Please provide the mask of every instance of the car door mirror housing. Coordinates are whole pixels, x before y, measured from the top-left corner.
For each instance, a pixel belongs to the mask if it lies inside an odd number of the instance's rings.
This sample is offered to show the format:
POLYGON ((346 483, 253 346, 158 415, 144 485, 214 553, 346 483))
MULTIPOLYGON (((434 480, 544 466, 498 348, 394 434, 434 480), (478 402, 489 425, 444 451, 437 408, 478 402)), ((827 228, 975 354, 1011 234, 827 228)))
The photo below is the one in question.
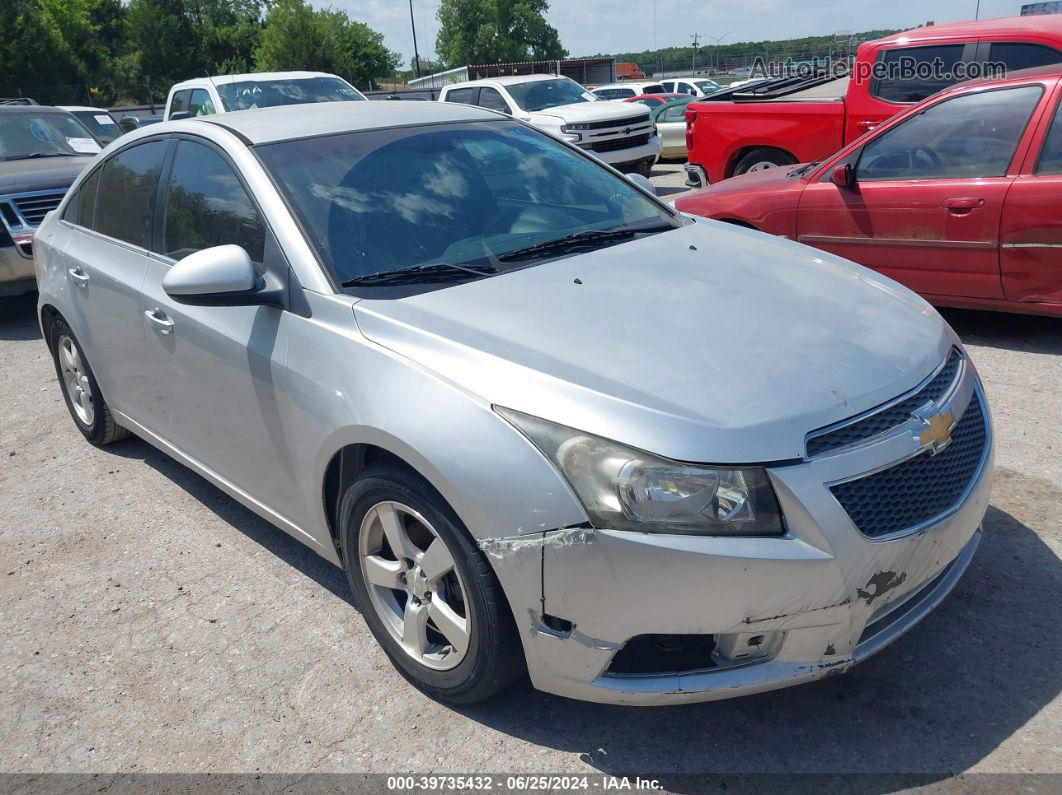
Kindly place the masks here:
POLYGON ((656 194, 656 188, 649 179, 642 175, 637 173, 630 173, 626 175, 629 181, 655 196, 656 194))
POLYGON ((172 121, 181 120, 192 118, 191 112, 184 110, 186 111, 177 111, 170 114, 168 120, 172 121))
POLYGON ((839 187, 848 188, 852 187, 856 183, 855 175, 855 171, 850 163, 845 163, 835 167, 831 173, 831 181, 839 187))
POLYGON ((244 297, 261 287, 252 262, 245 249, 237 245, 225 244, 197 251, 177 261, 163 278, 162 285, 165 292, 176 300, 209 299, 213 302, 224 303, 226 297, 244 297))

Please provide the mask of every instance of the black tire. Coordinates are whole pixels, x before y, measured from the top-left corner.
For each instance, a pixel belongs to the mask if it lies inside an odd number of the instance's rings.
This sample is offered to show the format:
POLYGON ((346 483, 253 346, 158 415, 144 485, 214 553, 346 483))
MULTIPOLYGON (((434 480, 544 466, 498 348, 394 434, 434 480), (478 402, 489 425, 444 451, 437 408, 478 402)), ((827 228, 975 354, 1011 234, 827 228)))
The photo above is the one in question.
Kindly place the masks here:
POLYGON ((650 178, 654 164, 652 159, 644 159, 638 163, 635 169, 635 172, 646 178, 650 178))
POLYGON ((97 446, 103 446, 126 439, 131 435, 130 431, 116 422, 104 398, 80 343, 64 319, 57 316, 50 325, 48 339, 59 385, 71 417, 78 429, 89 442, 97 446), (69 338, 76 347, 79 355, 83 373, 89 384, 93 409, 92 423, 88 423, 77 413, 68 390, 64 383, 64 375, 60 357, 60 342, 65 338, 69 338))
POLYGON ((434 699, 456 705, 472 704, 494 696, 526 673, 526 666, 510 607, 490 565, 456 515, 442 498, 422 477, 400 465, 388 463, 368 466, 356 482, 347 489, 340 506, 340 527, 343 564, 356 603, 369 628, 394 665, 408 681, 434 699), (469 623, 469 645, 462 660, 451 670, 434 670, 413 659, 388 631, 370 598, 360 565, 359 536, 363 519, 370 509, 383 501, 393 501, 409 506, 430 522, 452 556, 456 570, 464 585, 469 623))
POLYGON ((750 152, 740 159, 735 168, 733 176, 745 174, 758 164, 768 167, 776 167, 792 165, 797 162, 795 158, 781 150, 770 148, 760 148, 750 152))

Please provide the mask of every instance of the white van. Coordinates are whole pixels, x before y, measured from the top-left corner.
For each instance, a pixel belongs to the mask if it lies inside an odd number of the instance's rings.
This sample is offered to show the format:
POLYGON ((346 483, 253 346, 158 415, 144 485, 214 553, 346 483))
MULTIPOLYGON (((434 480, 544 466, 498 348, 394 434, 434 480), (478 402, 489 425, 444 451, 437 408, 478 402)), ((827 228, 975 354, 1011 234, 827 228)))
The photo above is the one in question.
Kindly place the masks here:
POLYGON ((366 97, 346 81, 333 74, 316 72, 293 71, 289 72, 267 72, 194 78, 174 85, 169 92, 164 120, 172 120, 263 107, 337 101, 365 101, 366 97))

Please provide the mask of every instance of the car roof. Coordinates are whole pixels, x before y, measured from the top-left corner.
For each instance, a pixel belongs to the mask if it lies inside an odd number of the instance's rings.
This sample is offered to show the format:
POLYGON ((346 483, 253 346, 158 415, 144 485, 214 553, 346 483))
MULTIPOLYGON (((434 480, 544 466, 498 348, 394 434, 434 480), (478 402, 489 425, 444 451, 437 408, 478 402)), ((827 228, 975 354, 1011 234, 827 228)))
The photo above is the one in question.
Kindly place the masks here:
MULTIPOLYGON (((399 102, 371 101, 367 102, 330 102, 299 105, 296 113, 291 112, 294 106, 286 105, 198 117, 194 119, 162 123, 166 125, 179 125, 186 130, 185 124, 210 124, 230 130, 253 144, 263 144, 286 140, 374 129, 404 127, 412 125, 497 120, 504 118, 501 114, 472 106, 455 103, 433 102, 399 102)), ((166 128, 155 128, 156 134, 166 128)))
POLYGON ((519 75, 492 77, 468 81, 444 87, 449 89, 491 83, 503 85, 508 85, 557 79, 563 78, 563 76, 548 74, 530 74, 528 75, 519 75))
POLYGON ((261 81, 283 79, 307 79, 317 77, 338 77, 330 73, 306 71, 287 71, 285 72, 266 72, 208 76, 194 78, 183 81, 174 85, 171 90, 199 86, 210 83, 216 84, 228 82, 261 81))
POLYGON ((54 106, 40 105, 0 105, 0 112, 5 113, 30 113, 53 112, 66 113, 67 111, 63 108, 54 106))
POLYGON ((1054 14, 1043 14, 978 20, 971 20, 925 26, 874 40, 870 44, 878 45, 884 43, 923 41, 930 41, 938 39, 987 34, 1046 34, 1050 36, 1062 36, 1062 15, 1054 14))
POLYGON ((97 113, 110 113, 106 108, 102 108, 87 106, 54 106, 62 110, 71 111, 89 111, 97 113))

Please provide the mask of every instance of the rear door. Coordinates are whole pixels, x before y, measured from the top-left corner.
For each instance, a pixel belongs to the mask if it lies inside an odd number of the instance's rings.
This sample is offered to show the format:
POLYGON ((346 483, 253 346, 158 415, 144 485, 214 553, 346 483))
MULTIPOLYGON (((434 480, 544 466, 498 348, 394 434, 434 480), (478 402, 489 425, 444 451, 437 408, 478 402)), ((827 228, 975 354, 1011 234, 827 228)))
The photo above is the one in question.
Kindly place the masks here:
POLYGON ((81 184, 62 219, 71 226, 71 236, 64 250, 65 266, 77 320, 74 325, 109 404, 139 421, 143 408, 138 399, 145 381, 153 377, 151 363, 145 360, 139 293, 146 269, 157 183, 170 142, 163 139, 155 139, 124 148, 97 167, 81 184))
POLYGON ((826 175, 803 190, 798 213, 798 239, 849 258, 885 274, 926 295, 1002 298, 998 253, 999 228, 1004 200, 1016 173, 1019 147, 1027 143, 1026 126, 1044 91, 1039 84, 967 93, 944 99, 876 134, 850 156, 856 171, 856 184, 850 188, 835 186, 826 175))
POLYGON ((1058 210, 1062 193, 1062 107, 1058 99, 1060 88, 1056 88, 1054 97, 1027 159, 1027 165, 1013 183, 1005 201, 1001 231, 1001 270, 1004 296, 1010 300, 1062 304, 1062 214, 1058 210))

